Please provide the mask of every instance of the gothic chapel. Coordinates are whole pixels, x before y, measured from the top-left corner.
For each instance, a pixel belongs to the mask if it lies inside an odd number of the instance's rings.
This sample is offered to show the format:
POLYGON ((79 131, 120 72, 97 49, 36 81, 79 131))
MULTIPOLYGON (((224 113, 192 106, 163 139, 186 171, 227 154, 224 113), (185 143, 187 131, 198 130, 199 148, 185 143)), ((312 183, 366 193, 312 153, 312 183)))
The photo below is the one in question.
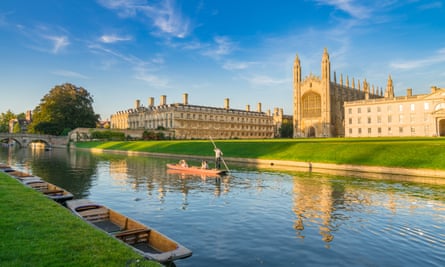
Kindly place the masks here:
POLYGON ((350 84, 348 75, 344 83, 342 74, 339 83, 336 82, 336 73, 331 81, 331 69, 329 55, 325 47, 322 58, 321 67, 321 77, 314 76, 312 73, 302 81, 300 60, 297 54, 294 62, 293 71, 293 76, 294 80, 293 87, 293 100, 294 110, 293 112, 294 138, 305 137, 330 137, 345 136, 344 105, 344 101, 365 100, 383 97, 382 89, 371 88, 365 78, 361 89, 359 79, 356 85, 353 78, 350 84))

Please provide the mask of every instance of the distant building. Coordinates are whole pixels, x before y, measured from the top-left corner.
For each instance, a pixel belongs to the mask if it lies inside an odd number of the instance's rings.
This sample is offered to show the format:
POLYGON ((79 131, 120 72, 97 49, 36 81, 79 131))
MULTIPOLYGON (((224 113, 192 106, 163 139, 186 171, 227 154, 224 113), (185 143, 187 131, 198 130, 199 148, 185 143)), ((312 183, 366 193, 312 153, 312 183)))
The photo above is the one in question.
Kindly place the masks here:
POLYGON ((110 128, 110 124, 111 124, 109 120, 101 121, 103 120, 99 121, 98 121, 96 125, 96 128, 101 128, 108 129, 110 128))
POLYGON ((28 129, 28 125, 32 122, 32 111, 29 110, 26 112, 25 119, 11 119, 9 122, 9 131, 10 133, 14 133, 14 129, 18 127, 19 127, 20 131, 20 133, 26 133, 28 129))
POLYGON ((353 78, 351 84, 347 75, 345 82, 341 74, 339 83, 337 83, 335 71, 333 81, 331 78, 331 69, 329 55, 326 48, 322 56, 321 69, 321 78, 311 74, 303 80, 302 76, 300 60, 297 54, 294 62, 293 73, 294 78, 293 91, 293 101, 294 105, 293 122, 293 134, 295 138, 300 137, 332 137, 345 135, 344 114, 344 101, 375 99, 383 97, 381 90, 369 85, 365 78, 361 89, 359 79, 356 84, 353 78))
POLYGON ((429 94, 412 95, 412 89, 407 89, 406 96, 395 97, 392 79, 389 77, 384 98, 368 100, 347 102, 345 103, 346 137, 368 137, 391 136, 445 136, 445 88, 438 88, 433 86, 429 94))
POLYGON ((274 110, 273 117, 274 125, 275 137, 281 137, 280 134, 280 130, 282 126, 287 124, 290 125, 293 123, 293 117, 290 115, 285 115, 282 108, 275 108, 274 110))
POLYGON ((195 105, 188 104, 188 94, 184 94, 182 103, 167 104, 165 95, 161 96, 160 104, 155 106, 153 97, 149 98, 147 108, 141 105, 140 100, 136 100, 134 108, 123 111, 119 111, 111 116, 111 129, 141 129, 150 130, 165 129, 174 132, 174 138, 179 139, 207 139, 210 137, 220 139, 225 139, 238 138, 242 139, 261 138, 273 138, 275 134, 274 117, 270 112, 266 113, 262 111, 261 103, 258 103, 257 110, 255 111, 250 110, 250 105, 247 105, 245 110, 236 109, 230 108, 229 99, 225 98, 224 107, 215 107, 195 105))

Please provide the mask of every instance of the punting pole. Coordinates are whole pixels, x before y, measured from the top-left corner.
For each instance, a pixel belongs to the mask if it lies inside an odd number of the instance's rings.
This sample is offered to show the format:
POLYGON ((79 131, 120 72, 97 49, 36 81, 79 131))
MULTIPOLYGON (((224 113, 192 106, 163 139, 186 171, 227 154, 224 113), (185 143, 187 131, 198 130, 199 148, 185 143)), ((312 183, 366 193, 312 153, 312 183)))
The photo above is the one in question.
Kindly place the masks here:
MULTIPOLYGON (((223 157, 221 155, 221 159, 224 165, 228 172, 230 172, 230 171, 223 157)), ((212 143, 215 149, 216 147, 217 149, 217 147, 213 140, 211 136, 209 136, 212 143)))

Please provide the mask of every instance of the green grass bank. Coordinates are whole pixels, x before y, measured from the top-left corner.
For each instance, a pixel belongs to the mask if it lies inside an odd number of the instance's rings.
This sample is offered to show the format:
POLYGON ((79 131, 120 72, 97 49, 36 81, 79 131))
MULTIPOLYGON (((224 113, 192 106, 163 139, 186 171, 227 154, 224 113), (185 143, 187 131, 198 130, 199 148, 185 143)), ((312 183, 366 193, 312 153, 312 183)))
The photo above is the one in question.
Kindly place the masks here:
MULTIPOLYGON (((225 157, 261 159, 286 160, 293 161, 344 164, 374 166, 445 170, 445 138, 330 138, 326 139, 282 139, 248 140, 215 140, 216 145, 222 149, 225 157)), ((209 140, 176 140, 172 141, 137 141, 79 142, 74 145, 79 148, 92 148, 112 150, 132 151, 203 156, 213 156, 213 143, 209 140)))
POLYGON ((136 263, 135 259, 142 259, 141 256, 125 245, 94 228, 75 216, 67 209, 34 190, 26 187, 13 178, 4 173, 0 172, 0 212, 2 217, 0 221, 1 236, 0 241, 0 265, 4 267, 8 266, 43 266, 62 266, 66 267, 93 266, 121 267, 126 266, 162 266, 157 263, 143 260, 136 263))

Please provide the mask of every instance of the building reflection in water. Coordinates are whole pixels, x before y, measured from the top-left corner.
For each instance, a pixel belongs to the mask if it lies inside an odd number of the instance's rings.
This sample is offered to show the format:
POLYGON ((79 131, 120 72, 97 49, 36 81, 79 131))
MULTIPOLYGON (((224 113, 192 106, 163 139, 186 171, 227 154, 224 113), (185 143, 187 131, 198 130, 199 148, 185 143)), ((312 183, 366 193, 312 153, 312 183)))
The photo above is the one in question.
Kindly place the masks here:
MULTIPOLYGON (((367 219, 366 214, 380 212, 401 216, 397 213, 409 211, 410 214, 417 214, 419 209, 425 208, 419 202, 419 192, 425 192, 426 185, 414 184, 386 181, 381 182, 376 180, 348 178, 342 177, 335 179, 335 177, 325 177, 314 175, 307 177, 297 176, 293 178, 293 211, 296 216, 293 227, 295 229, 297 237, 303 239, 305 238, 305 228, 313 228, 314 224, 318 226, 320 236, 322 241, 326 242, 326 246, 329 247, 329 243, 334 240, 335 232, 339 230, 347 221, 352 221, 347 224, 357 225, 366 224, 367 219), (357 216, 350 216, 352 212, 357 216)), ((436 203, 430 207, 439 211, 443 211, 445 205, 436 203)))
POLYGON ((304 180, 295 176, 293 185, 294 201, 293 210, 297 217, 294 224, 294 228, 299 238, 304 238, 304 223, 313 223, 319 225, 319 232, 322 237, 322 240, 328 243, 332 241, 335 238, 331 232, 332 226, 331 221, 334 201, 333 196, 334 191, 331 184, 326 182, 322 182, 317 179, 313 181, 304 180))

